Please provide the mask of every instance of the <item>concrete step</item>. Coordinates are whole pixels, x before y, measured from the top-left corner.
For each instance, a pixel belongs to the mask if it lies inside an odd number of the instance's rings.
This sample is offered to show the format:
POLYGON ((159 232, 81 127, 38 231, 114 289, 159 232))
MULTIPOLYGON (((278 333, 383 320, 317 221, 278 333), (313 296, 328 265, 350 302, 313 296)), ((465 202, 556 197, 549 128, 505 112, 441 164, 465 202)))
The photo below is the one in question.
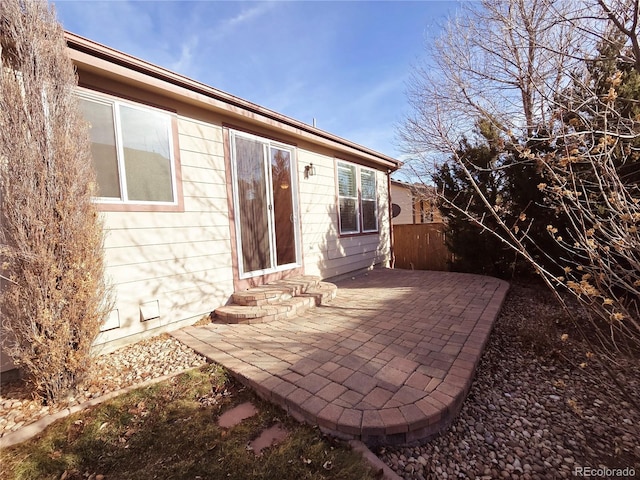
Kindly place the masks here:
POLYGON ((286 300, 282 300, 276 304, 269 304, 256 306, 246 305, 229 305, 221 307, 215 310, 215 317, 214 322, 221 323, 242 323, 251 324, 283 319, 290 318, 315 305, 315 297, 293 297, 286 300))
POLYGON ((308 289, 317 287, 320 282, 319 277, 311 276, 303 276, 290 279, 275 281, 268 284, 252 288, 242 291, 233 293, 232 300, 234 304, 250 306, 257 306, 269 304, 275 304, 280 302, 305 293, 308 289))
POLYGON ((320 282, 315 286, 310 288, 303 294, 305 295, 314 297, 316 305, 319 306, 325 304, 329 302, 335 298, 337 294, 337 285, 327 282, 320 282))
POLYGON ((283 300, 287 300, 293 297, 291 290, 275 286, 262 286, 239 292, 235 292, 232 296, 232 302, 235 304, 245 306, 259 306, 277 303, 283 300))
POLYGON ((281 280, 233 294, 231 304, 216 309, 213 321, 217 323, 244 323, 251 324, 291 318, 310 308, 324 304, 332 300, 337 295, 337 287, 333 284, 326 282, 321 282, 318 277, 304 276, 281 280))

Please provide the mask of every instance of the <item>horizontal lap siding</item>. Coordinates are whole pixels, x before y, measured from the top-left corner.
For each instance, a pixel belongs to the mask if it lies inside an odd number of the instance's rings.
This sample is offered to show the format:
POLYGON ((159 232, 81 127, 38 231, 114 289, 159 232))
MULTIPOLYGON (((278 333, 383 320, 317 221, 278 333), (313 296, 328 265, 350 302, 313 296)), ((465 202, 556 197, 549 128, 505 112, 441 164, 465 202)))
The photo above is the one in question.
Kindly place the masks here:
MULTIPOLYGON (((192 286, 184 286, 179 289, 170 289, 168 285, 164 290, 155 294, 151 300, 159 300, 160 318, 142 322, 139 315, 139 310, 136 310, 135 315, 125 316, 122 309, 128 304, 149 301, 144 298, 138 297, 130 293, 119 298, 120 328, 102 332, 101 337, 102 341, 106 342, 122 338, 127 335, 134 335, 170 325, 176 312, 184 311, 188 313, 188 318, 198 318, 211 313, 211 299, 222 296, 228 293, 210 272, 197 272, 192 274, 192 286)), ((138 283, 134 288, 141 289, 151 292, 154 286, 152 281, 138 283)))
POLYGON ((138 266, 142 264, 153 262, 174 261, 181 259, 210 257, 212 252, 218 252, 228 248, 228 241, 223 239, 215 240, 206 240, 196 241, 192 239, 185 239, 177 242, 150 244, 144 245, 143 248, 120 247, 107 249, 105 255, 109 268, 113 268, 125 266, 138 266))
POLYGON ((333 157, 312 152, 300 148, 298 152, 300 187, 300 201, 302 244, 305 268, 305 273, 327 278, 344 274, 353 271, 372 267, 377 264, 387 264, 389 259, 389 228, 387 202, 387 184, 386 175, 382 172, 377 172, 379 233, 348 236, 340 236, 338 228, 338 210, 336 193, 335 162, 333 157), (317 175, 304 179, 304 166, 313 163, 317 175))
POLYGON ((400 207, 400 212, 398 216, 392 220, 395 225, 406 224, 414 224, 413 215, 413 198, 410 188, 393 184, 391 186, 391 201, 400 207))
POLYGON ((315 153, 301 148, 298 152, 300 187, 300 202, 302 242, 303 257, 306 274, 315 275, 326 277, 324 269, 326 262, 327 243, 337 237, 337 224, 335 220, 335 203, 334 162, 332 157, 315 153), (304 179, 304 167, 313 162, 316 174, 308 178, 304 179))
POLYGON ((105 254, 108 276, 115 288, 120 327, 101 333, 97 343, 104 343, 145 333, 183 321, 196 319, 225 303, 233 291, 229 222, 222 127, 179 116, 178 126, 184 212, 109 212, 105 214, 106 237, 105 242, 105 254), (160 318, 142 322, 140 318, 140 303, 159 301, 160 318))
POLYGON ((330 259, 337 259, 374 251, 374 252, 378 249, 379 243, 379 235, 373 234, 371 235, 353 236, 336 239, 327 245, 328 257, 330 259))

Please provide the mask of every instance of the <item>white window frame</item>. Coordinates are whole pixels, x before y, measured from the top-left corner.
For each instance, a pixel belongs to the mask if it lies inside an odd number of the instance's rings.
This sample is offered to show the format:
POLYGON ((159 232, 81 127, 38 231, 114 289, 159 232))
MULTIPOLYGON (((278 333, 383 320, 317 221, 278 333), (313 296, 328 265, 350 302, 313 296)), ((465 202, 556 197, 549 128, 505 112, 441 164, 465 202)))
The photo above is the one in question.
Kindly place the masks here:
POLYGON ((338 215, 338 227, 340 235, 354 235, 368 233, 378 233, 379 229, 377 183, 377 170, 366 167, 347 161, 336 159, 336 188, 338 203, 337 207, 338 215), (354 230, 343 231, 341 219, 340 202, 343 198, 356 200, 356 216, 357 228, 354 230), (339 174, 340 167, 352 169, 352 167, 356 177, 356 196, 354 197, 340 195, 339 174), (376 228, 365 230, 364 228, 363 207, 362 209, 363 201, 374 201, 375 207, 376 228), (375 198, 371 199, 363 199, 362 192, 362 184, 361 177, 363 171, 372 172, 375 184, 374 188, 375 194, 375 198))
MULTIPOLYGON (((282 265, 276 265, 276 246, 273 208, 270 208, 267 216, 269 241, 272 267, 253 271, 244 271, 241 224, 240 215, 235 215, 234 221, 239 279, 245 279, 298 268, 302 265, 301 254, 300 219, 298 215, 299 202, 298 191, 297 164, 297 150, 295 146, 280 142, 264 137, 248 133, 240 130, 230 129, 229 134, 232 177, 232 189, 234 210, 240 205, 235 140, 239 137, 256 141, 262 143, 266 160, 262 167, 264 171, 265 179, 268 184, 272 186, 272 174, 269 165, 270 152, 271 148, 275 148, 289 151, 291 155, 290 159, 291 163, 290 167, 293 208, 292 221, 294 225, 294 245, 296 262, 282 265)), ((267 188, 266 197, 269 204, 273 206, 273 193, 271 188, 267 188)))
POLYGON ((368 168, 364 167, 360 167, 358 177, 359 184, 360 202, 360 207, 362 224, 362 233, 371 233, 379 231, 378 206, 377 189, 377 175, 375 170, 368 168), (368 199, 370 198, 365 199, 363 195, 361 186, 362 182, 362 174, 364 171, 373 173, 374 191, 374 199, 368 199), (364 210, 362 206, 365 201, 374 203, 374 207, 375 229, 365 229, 364 218, 364 210))
POLYGON ((338 201, 338 225, 340 234, 357 234, 361 232, 360 215, 359 188, 358 175, 359 177, 357 165, 347 162, 341 161, 337 161, 336 174, 336 178, 338 201), (340 202, 342 199, 355 200, 356 220, 356 226, 355 230, 342 230, 342 215, 340 207, 340 202), (355 186, 356 184, 355 196, 345 196, 340 194, 340 169, 351 171, 353 171, 355 176, 355 186))
POLYGON ((113 116, 119 184, 120 188, 120 197, 95 197, 94 202, 102 204, 168 206, 175 206, 179 205, 174 139, 172 114, 167 111, 97 92, 79 87, 76 92, 79 98, 111 106, 113 116), (120 116, 120 105, 141 111, 151 112, 165 116, 166 122, 171 176, 172 202, 158 201, 129 200, 128 195, 121 121, 120 116))

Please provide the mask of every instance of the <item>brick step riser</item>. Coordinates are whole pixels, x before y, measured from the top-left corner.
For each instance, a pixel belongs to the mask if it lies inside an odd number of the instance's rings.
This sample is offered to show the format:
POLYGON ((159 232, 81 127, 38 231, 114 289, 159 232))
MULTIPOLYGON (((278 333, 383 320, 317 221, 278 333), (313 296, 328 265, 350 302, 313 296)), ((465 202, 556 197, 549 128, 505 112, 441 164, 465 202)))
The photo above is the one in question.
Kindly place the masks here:
POLYGON ((231 304, 220 308, 215 311, 213 322, 235 324, 239 323, 250 324, 292 318, 310 308, 321 305, 336 297, 336 286, 311 277, 301 279, 276 281, 266 286, 233 294, 231 304))
POLYGON ((256 306, 234 305, 234 304, 216 309, 216 315, 220 317, 237 317, 246 316, 249 318, 254 318, 259 316, 285 313, 292 310, 296 310, 302 306, 312 305, 314 303, 306 296, 298 296, 284 301, 280 303, 256 306))
POLYGON ((332 300, 336 297, 335 291, 333 292, 317 292, 307 293, 303 295, 308 296, 314 298, 315 302, 315 306, 319 306, 332 300))
POLYGON ((246 306, 255 306, 272 305, 277 304, 283 301, 289 300, 297 296, 290 292, 283 292, 277 295, 276 293, 273 297, 263 298, 247 298, 241 294, 234 293, 232 296, 232 303, 237 305, 246 306))
POLYGON ((294 281, 281 280, 269 285, 275 287, 273 291, 268 289, 264 292, 251 292, 250 290, 245 292, 237 292, 232 295, 232 300, 234 304, 246 306, 258 306, 271 304, 275 304, 283 300, 287 300, 293 297, 304 295, 308 290, 317 288, 320 283, 318 280, 294 281))
POLYGON ((263 315, 258 315, 249 318, 236 316, 232 313, 228 314, 222 311, 216 310, 216 318, 213 323, 244 324, 251 324, 269 322, 267 321, 282 320, 292 318, 315 306, 317 301, 312 297, 295 297, 298 301, 297 303, 288 305, 279 305, 278 312, 267 312, 263 315))

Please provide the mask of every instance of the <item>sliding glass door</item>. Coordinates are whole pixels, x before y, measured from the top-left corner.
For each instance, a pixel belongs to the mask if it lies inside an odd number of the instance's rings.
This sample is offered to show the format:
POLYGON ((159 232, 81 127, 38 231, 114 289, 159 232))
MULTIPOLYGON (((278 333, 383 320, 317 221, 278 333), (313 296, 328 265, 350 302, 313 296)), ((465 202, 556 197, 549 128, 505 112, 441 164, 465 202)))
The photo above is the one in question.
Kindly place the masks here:
POLYGON ((266 139, 238 132, 231 132, 231 141, 236 237, 238 249, 238 262, 241 278, 297 267, 299 262, 297 203, 293 148, 266 139))

